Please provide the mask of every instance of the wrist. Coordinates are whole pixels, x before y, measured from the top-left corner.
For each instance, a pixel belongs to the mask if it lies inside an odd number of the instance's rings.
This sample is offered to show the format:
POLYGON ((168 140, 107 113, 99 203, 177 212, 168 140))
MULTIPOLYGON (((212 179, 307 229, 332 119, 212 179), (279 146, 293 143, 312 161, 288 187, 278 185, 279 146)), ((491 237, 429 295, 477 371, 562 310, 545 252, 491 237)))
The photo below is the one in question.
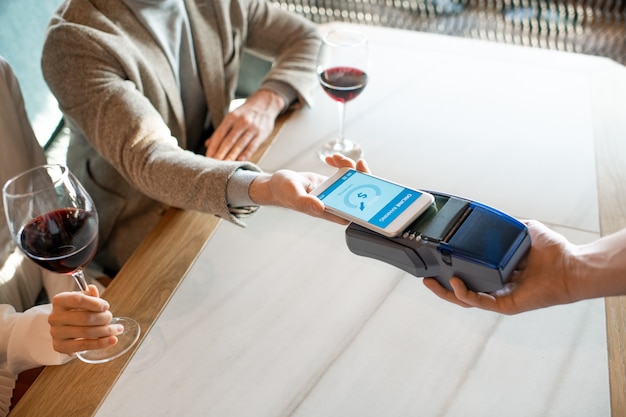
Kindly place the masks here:
POLYGON ((283 96, 269 89, 259 89, 246 100, 246 104, 258 112, 270 115, 272 118, 276 118, 283 110, 287 104, 283 96))
POLYGON ((577 299, 581 299, 622 295, 626 294, 626 248, 622 242, 617 242, 614 236, 609 236, 598 240, 590 244, 578 246, 573 250, 571 270, 576 284, 576 293, 577 299))
POLYGON ((571 301, 578 301, 587 298, 591 298, 587 294, 589 290, 589 284, 594 285, 588 279, 594 275, 593 271, 594 267, 588 263, 588 259, 589 254, 586 254, 582 246, 571 245, 566 255, 563 274, 565 275, 564 279, 568 286, 571 301))
POLYGON ((291 106, 298 101, 298 94, 296 90, 289 84, 281 81, 275 80, 265 80, 258 90, 268 90, 282 97, 284 104, 281 113, 287 110, 291 106))
POLYGON ((249 185, 248 192, 250 198, 255 204, 260 205, 269 205, 271 200, 270 181, 271 175, 263 173, 256 176, 249 185))

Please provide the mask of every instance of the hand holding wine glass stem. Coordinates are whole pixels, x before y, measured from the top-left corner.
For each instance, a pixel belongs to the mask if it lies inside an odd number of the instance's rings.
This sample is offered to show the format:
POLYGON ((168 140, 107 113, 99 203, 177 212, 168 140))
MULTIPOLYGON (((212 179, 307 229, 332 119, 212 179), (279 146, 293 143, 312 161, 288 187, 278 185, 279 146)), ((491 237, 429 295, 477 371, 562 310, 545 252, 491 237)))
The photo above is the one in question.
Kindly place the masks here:
MULTIPOLYGON (((92 297, 101 298, 97 287, 94 284, 88 285, 85 277, 84 270, 80 269, 72 274, 80 290, 85 294, 92 297)), ((111 316, 106 324, 112 328, 110 332, 106 334, 110 336, 116 336, 124 332, 124 327, 122 323, 112 324, 111 325, 113 317, 111 316)), ((90 347, 86 347, 82 350, 103 348, 117 344, 118 339, 114 337, 105 342, 103 342, 96 346, 90 347)), ((105 310, 109 311, 109 303, 103 299, 100 299, 102 303, 106 306, 105 310)), ((102 325, 102 323, 94 323, 94 325, 102 325)), ((98 310, 90 310, 94 312, 98 310)))
MULTIPOLYGON (((4 206, 9 227, 12 236, 24 254, 45 269, 60 274, 71 274, 83 292, 80 296, 64 293, 70 299, 84 300, 90 293, 86 283, 83 270, 91 261, 96 253, 98 238, 98 214, 90 196, 74 175, 65 166, 52 164, 33 168, 9 180, 3 188, 4 206)), ((102 323, 101 311, 93 311, 79 308, 80 315, 61 316, 69 321, 61 322, 74 330, 73 341, 80 344, 82 340, 87 349, 76 354, 83 362, 94 363, 103 363, 118 357, 128 351, 139 338, 140 328, 137 322, 129 318, 111 318, 108 311, 105 315, 107 322, 102 323), (96 350, 103 333, 103 329, 110 335, 123 328, 125 332, 117 334, 117 342, 96 350), (91 320, 98 317, 96 326, 85 324, 83 320, 91 320), (89 340, 97 342, 89 344, 89 340), (77 319, 82 325, 76 324, 77 319)), ((51 321, 58 316, 52 315, 51 321)))
POLYGON ((122 324, 111 324, 112 316, 109 303, 100 297, 98 289, 95 285, 88 285, 87 290, 82 293, 76 291, 59 293, 52 298, 52 310, 48 319, 54 349, 60 353, 71 354, 82 351, 108 348, 118 343, 117 336, 125 332, 122 324), (86 331, 89 337, 77 337, 77 333, 87 336, 86 331))

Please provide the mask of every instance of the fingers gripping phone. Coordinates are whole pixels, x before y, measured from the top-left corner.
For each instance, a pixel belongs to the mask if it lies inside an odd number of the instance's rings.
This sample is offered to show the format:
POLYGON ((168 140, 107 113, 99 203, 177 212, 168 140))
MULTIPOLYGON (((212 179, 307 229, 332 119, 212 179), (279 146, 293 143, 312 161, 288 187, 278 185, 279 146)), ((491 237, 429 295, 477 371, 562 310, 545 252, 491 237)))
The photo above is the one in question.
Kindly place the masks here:
POLYGON ((394 237, 401 233, 434 202, 434 196, 426 192, 408 188, 398 184, 349 168, 342 168, 310 193, 318 197, 324 204, 327 211, 385 236, 394 237))

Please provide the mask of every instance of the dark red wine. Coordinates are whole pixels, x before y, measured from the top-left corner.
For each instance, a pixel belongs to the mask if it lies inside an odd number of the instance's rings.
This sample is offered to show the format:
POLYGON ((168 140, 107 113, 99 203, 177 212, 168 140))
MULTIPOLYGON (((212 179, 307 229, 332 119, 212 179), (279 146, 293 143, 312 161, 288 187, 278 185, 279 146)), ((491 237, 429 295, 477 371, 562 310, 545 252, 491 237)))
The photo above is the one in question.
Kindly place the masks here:
POLYGON ((344 103, 357 97, 362 92, 366 85, 368 80, 367 74, 361 70, 349 67, 333 67, 324 71, 319 74, 320 83, 326 93, 334 100, 344 103))
POLYGON ((95 254, 97 246, 97 238, 98 228, 96 220, 92 214, 82 209, 70 208, 66 208, 46 213, 31 220, 22 230, 20 234, 20 245, 29 258, 33 260, 41 266, 51 271, 64 274, 71 273, 87 265, 95 254))

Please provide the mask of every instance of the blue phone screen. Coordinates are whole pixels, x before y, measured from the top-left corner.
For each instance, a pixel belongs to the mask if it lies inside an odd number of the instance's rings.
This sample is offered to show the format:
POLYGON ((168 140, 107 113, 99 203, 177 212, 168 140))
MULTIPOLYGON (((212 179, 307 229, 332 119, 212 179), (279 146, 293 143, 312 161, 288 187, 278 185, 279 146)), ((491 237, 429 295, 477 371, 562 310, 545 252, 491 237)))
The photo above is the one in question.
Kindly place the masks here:
POLYGON ((422 193, 362 173, 351 169, 328 188, 318 195, 319 199, 323 201, 325 205, 348 214, 382 228, 386 227, 410 206, 412 202, 418 199, 422 193))

